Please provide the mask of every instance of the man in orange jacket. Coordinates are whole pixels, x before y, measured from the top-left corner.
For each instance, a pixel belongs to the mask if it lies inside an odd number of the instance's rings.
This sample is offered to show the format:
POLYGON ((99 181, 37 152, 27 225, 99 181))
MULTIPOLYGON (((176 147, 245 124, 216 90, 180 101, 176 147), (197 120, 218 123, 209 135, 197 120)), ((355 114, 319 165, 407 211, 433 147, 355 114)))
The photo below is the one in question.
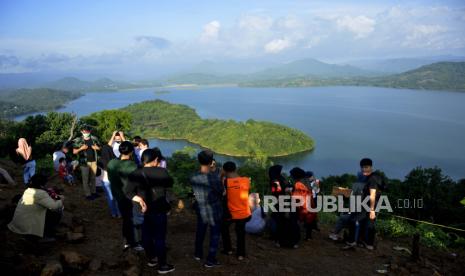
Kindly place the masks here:
POLYGON ((248 199, 249 198, 250 182, 250 178, 239 176, 236 171, 236 163, 228 161, 223 166, 223 170, 225 175, 224 184, 225 185, 227 208, 230 214, 229 218, 224 219, 222 227, 223 251, 226 254, 232 254, 231 241, 229 231, 229 226, 233 223, 235 224, 235 228, 237 239, 237 249, 236 254, 239 260, 243 260, 245 256, 245 224, 251 219, 251 212, 248 199))
POLYGON ((298 214, 299 216, 299 220, 303 222, 306 230, 306 240, 311 239, 312 233, 312 224, 316 217, 316 213, 310 212, 309 208, 314 207, 313 203, 313 199, 312 190, 308 187, 302 182, 305 177, 305 171, 300 168, 296 167, 290 171, 291 176, 295 182, 294 189, 292 195, 294 197, 300 197, 304 204, 297 209, 298 214))

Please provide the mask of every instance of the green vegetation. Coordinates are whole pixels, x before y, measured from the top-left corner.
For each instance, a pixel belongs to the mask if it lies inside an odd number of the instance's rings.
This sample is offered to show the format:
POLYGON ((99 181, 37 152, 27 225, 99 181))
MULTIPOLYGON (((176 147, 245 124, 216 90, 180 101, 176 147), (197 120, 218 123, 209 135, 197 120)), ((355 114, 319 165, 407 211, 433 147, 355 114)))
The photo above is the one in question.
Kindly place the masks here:
POLYGON ((243 122, 238 122, 231 120, 201 119, 195 110, 185 105, 172 104, 159 100, 134 104, 122 109, 132 114, 133 120, 133 132, 142 134, 144 137, 166 139, 184 139, 222 154, 234 156, 282 156, 313 149, 314 145, 313 140, 301 131, 273 123, 250 120, 243 122))
MULTIPOLYGON (((195 84, 199 85, 212 84, 235 84, 245 87, 309 87, 332 86, 366 86, 400 88, 430 90, 465 91, 465 62, 439 62, 425 65, 426 60, 413 62, 421 67, 398 74, 384 75, 375 71, 370 71, 347 65, 328 64, 314 59, 303 59, 280 65, 258 72, 245 75, 244 74, 217 75, 205 73, 196 73, 176 75, 164 80, 164 84, 195 84)), ((397 65, 401 68, 412 68, 412 65, 405 67, 405 64, 398 64, 398 61, 393 60, 392 67, 397 65)))
POLYGON ((106 78, 99 79, 94 81, 84 81, 77 78, 71 77, 66 77, 50 83, 46 84, 45 87, 62 90, 73 91, 85 92, 96 91, 115 91, 123 89, 127 89, 141 87, 137 85, 129 83, 123 82, 119 82, 106 78))
POLYGON ((105 111, 96 112, 89 115, 81 118, 81 124, 87 124, 93 128, 93 133, 103 141, 108 141, 111 137, 114 130, 122 131, 127 134, 131 130, 132 117, 130 113, 125 111, 117 110, 103 110, 105 111))
MULTIPOLYGON (((391 179, 386 178, 388 189, 382 193, 387 195, 392 205, 395 205, 398 199, 417 199, 422 198, 424 207, 419 209, 394 208, 394 214, 420 220, 449 226, 465 230, 465 209, 461 202, 465 193, 465 179, 455 181, 444 175, 439 168, 423 168, 419 167, 412 170, 403 180, 391 179)), ((0 158, 8 156, 14 161, 16 157, 15 150, 18 137, 25 137, 33 147, 34 156, 37 161, 38 171, 52 173, 51 153, 60 145, 71 137, 78 135, 78 128, 72 128, 76 119, 72 114, 51 112, 46 115, 29 116, 23 121, 19 122, 0 120, 0 158)), ((379 233, 385 236, 395 238, 411 237, 415 233, 420 233, 421 243, 426 246, 439 249, 446 249, 465 246, 465 239, 463 235, 450 230, 422 223, 413 224, 385 213, 380 213, 377 220, 377 228, 379 233)), ((168 168, 175 181, 174 190, 179 197, 186 197, 192 192, 188 179, 198 168, 198 163, 195 157, 195 151, 191 148, 186 148, 168 157, 168 168)), ((262 195, 270 194, 267 170, 271 164, 266 155, 254 155, 238 167, 239 173, 252 179, 252 185, 251 192, 258 192, 262 195)), ((110 133, 119 126, 123 130, 131 129, 131 117, 126 112, 106 111, 81 119, 76 125, 93 121, 96 135, 102 137, 110 133)), ((322 194, 330 194, 333 186, 350 187, 357 177, 350 174, 346 174, 339 176, 329 176, 321 179, 322 194)), ((165 102, 158 101, 147 106, 163 107, 166 112, 173 108, 184 112, 188 109, 193 122, 199 120, 193 110, 185 106, 171 105, 165 102)), ((335 213, 319 213, 319 222, 333 225, 337 218, 335 213)), ((153 116, 158 113, 149 111, 139 106, 142 110, 153 116)), ((162 117, 153 117, 159 119, 162 117)))
POLYGON ((326 86, 370 86, 379 87, 400 88, 430 90, 437 90, 458 91, 465 92, 465 62, 440 62, 429 65, 423 66, 417 69, 398 74, 388 76, 372 77, 343 77, 327 78, 315 76, 297 76, 284 78, 260 79, 242 82, 239 86, 254 87, 303 87, 326 86))
POLYGON ((372 85, 387 87, 416 89, 439 90, 460 91, 465 92, 465 62, 441 62, 432 64, 420 67, 420 68, 403 73, 390 76, 370 79, 368 82, 372 85))
POLYGON ((7 118, 29 113, 45 111, 52 111, 63 106, 65 104, 70 101, 78 98, 82 96, 82 94, 78 92, 72 92, 43 88, 38 89, 22 89, 10 91, 4 91, 0 93, 0 106, 2 110, 0 117, 7 118))

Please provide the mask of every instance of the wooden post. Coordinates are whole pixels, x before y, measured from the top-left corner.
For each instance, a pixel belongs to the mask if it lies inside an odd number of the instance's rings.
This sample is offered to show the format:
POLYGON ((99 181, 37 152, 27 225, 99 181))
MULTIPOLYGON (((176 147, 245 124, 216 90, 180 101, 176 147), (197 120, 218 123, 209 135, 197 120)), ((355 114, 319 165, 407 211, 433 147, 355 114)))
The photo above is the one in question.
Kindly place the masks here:
POLYGON ((419 258, 420 252, 420 235, 417 231, 417 233, 415 233, 413 237, 412 248, 412 253, 411 257, 413 261, 417 261, 419 258))

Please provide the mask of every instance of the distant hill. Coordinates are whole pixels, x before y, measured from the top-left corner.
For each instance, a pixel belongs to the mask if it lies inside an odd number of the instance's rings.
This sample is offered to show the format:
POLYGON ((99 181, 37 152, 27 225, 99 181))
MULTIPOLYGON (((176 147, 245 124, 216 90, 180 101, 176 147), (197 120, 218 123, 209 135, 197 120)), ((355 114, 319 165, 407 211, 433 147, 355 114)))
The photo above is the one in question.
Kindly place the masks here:
POLYGON ((62 90, 73 91, 87 92, 92 91, 113 91, 123 89, 135 88, 139 86, 133 84, 122 82, 117 82, 112 80, 108 78, 104 78, 93 81, 84 81, 74 77, 67 77, 51 82, 43 85, 43 87, 62 90))
POLYGON ((2 91, 0 94, 0 106, 2 109, 2 113, 0 113, 0 117, 4 117, 9 118, 29 113, 47 111, 52 111, 63 106, 65 104, 70 101, 78 98, 83 95, 79 92, 73 92, 49 89, 47 88, 41 88, 37 89, 22 89, 6 91, 2 91))
POLYGON ((323 77, 344 77, 373 75, 374 73, 369 71, 360 69, 356 67, 349 65, 328 64, 315 59, 303 59, 269 68, 254 74, 253 77, 263 79, 261 78, 269 77, 278 78, 306 76, 323 77))
MULTIPOLYGON (((193 68, 191 72, 173 75, 160 81, 165 84, 196 84, 200 85, 219 84, 226 84, 248 82, 271 79, 284 79, 292 77, 312 76, 322 78, 346 77, 361 76, 371 76, 376 75, 375 73, 357 68, 349 65, 341 65, 324 63, 315 59, 303 59, 288 63, 274 66, 255 72, 250 72, 249 68, 245 68, 241 71, 236 68, 230 70, 241 72, 240 74, 221 74, 227 71, 224 70, 225 64, 209 62, 204 62, 193 68), (208 72, 219 72, 217 73, 210 73, 208 72)), ((233 67, 239 66, 235 63, 233 67)))
POLYGON ((465 91, 465 62, 439 62, 432 64, 423 66, 417 69, 394 75, 383 77, 370 79, 369 81, 372 85, 389 87, 419 89, 436 90, 465 91))
POLYGON ((370 86, 414 89, 435 90, 458 91, 465 92, 465 62, 441 62, 423 66, 417 69, 408 71, 403 73, 386 76, 374 77, 357 77, 335 78, 322 78, 311 76, 295 77, 283 79, 274 79, 246 81, 241 83, 240 86, 261 87, 303 87, 326 86, 342 86, 346 85, 355 86, 370 86))
POLYGON ((164 85, 185 84, 207 85, 220 84, 229 84, 233 83, 234 84, 239 82, 244 79, 244 75, 218 75, 202 73, 188 73, 184 74, 179 74, 171 76, 161 80, 164 85))
POLYGON ((359 68, 366 70, 379 72, 392 74, 396 73, 400 73, 416 69, 423 66, 439 62, 460 62, 465 61, 465 57, 447 56, 435 56, 431 57, 404 58, 380 59, 376 59, 354 60, 347 63, 359 68))

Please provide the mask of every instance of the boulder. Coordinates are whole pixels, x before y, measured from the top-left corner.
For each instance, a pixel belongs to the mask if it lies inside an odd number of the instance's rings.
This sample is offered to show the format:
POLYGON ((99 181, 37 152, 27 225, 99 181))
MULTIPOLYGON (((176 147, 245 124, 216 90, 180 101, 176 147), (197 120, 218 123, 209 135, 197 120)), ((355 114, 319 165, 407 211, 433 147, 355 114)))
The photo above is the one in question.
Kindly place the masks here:
POLYGON ((63 273, 63 268, 60 262, 56 261, 57 260, 53 260, 48 262, 47 262, 40 275, 43 276, 52 276, 59 275, 63 273))
POLYGON ((60 254, 60 258, 65 268, 67 268, 71 270, 80 271, 85 270, 87 267, 90 261, 89 257, 80 254, 74 251, 62 251, 60 254))
POLYGON ((98 259, 93 259, 89 264, 88 268, 90 269, 88 270, 95 271, 93 272, 98 271, 102 268, 102 261, 98 259))
POLYGON ((123 275, 126 276, 139 276, 141 273, 140 268, 138 266, 132 265, 134 266, 129 267, 127 270, 123 271, 123 275))
POLYGON ((80 233, 68 232, 66 234, 66 238, 67 242, 74 243, 78 243, 82 242, 85 238, 84 234, 80 233))

